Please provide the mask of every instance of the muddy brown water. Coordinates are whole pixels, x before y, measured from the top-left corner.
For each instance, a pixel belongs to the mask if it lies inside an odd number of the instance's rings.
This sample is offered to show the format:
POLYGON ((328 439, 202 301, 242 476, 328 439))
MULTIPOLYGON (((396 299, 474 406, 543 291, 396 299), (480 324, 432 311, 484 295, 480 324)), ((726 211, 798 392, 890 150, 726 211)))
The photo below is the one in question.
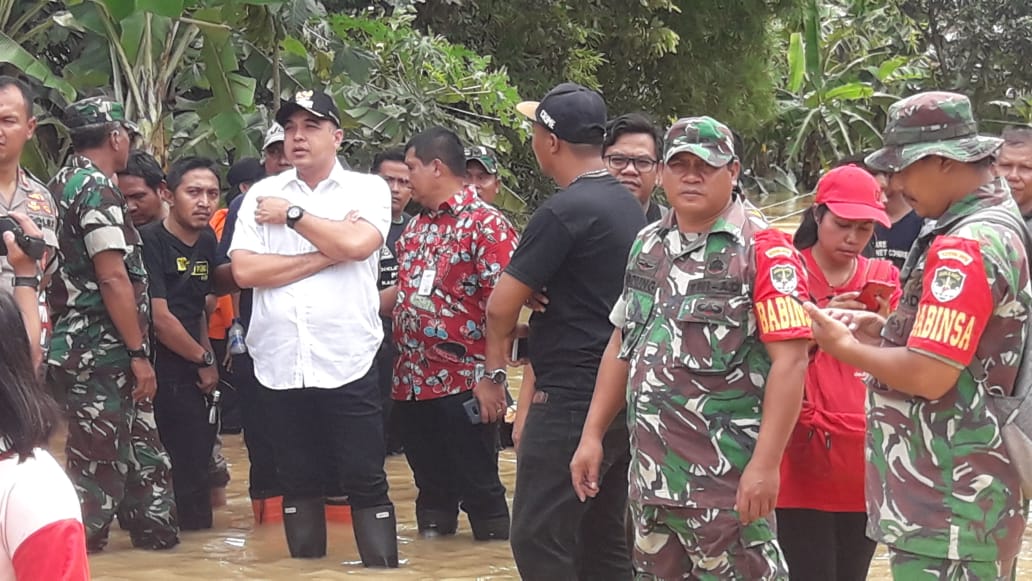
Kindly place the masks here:
MULTIPOLYGON (((232 479, 228 489, 228 505, 216 510, 214 527, 211 531, 183 533, 181 545, 169 551, 151 552, 132 549, 127 534, 113 526, 111 542, 103 552, 89 558, 94 579, 115 581, 146 579, 150 581, 173 580, 228 579, 279 580, 309 579, 458 580, 506 580, 519 578, 507 542, 474 542, 467 522, 461 518, 458 534, 451 538, 423 539, 417 536, 414 513, 415 489, 409 468, 401 455, 386 460, 392 498, 397 507, 399 546, 402 563, 398 570, 371 570, 361 567, 350 524, 329 523, 328 556, 318 560, 289 559, 281 523, 254 526, 247 490, 247 457, 241 436, 224 436, 224 452, 231 467, 232 479)), ((515 455, 510 448, 500 454, 500 471, 511 501, 515 470, 515 455)), ((1028 528, 1017 579, 1032 579, 1032 529, 1028 528)), ((890 580, 884 549, 878 548, 868 579, 890 580)))

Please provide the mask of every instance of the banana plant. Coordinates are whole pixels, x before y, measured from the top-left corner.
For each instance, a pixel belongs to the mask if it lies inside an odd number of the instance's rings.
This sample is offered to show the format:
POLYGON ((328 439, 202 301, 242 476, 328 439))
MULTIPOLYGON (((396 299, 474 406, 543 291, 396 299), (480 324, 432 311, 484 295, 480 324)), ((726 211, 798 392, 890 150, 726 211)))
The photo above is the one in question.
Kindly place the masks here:
POLYGON ((61 3, 54 0, 36 0, 32 1, 0 0, 0 62, 10 64, 41 83, 44 87, 55 90, 65 102, 75 99, 76 89, 61 77, 53 72, 48 64, 33 54, 27 47, 39 46, 55 22, 46 15, 61 3))

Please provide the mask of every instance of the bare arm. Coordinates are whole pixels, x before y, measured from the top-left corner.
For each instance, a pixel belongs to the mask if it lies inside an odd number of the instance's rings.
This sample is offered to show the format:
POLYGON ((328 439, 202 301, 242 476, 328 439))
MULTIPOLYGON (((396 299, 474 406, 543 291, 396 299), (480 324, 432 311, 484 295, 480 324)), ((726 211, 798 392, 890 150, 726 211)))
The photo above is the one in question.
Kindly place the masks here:
MULTIPOLYGON (((42 327, 39 310, 39 296, 36 290, 26 286, 16 286, 13 290, 13 298, 22 316, 24 323, 25 330, 28 336, 31 360, 35 369, 42 363, 42 354, 41 339, 42 327)), ((35 272, 28 274, 19 274, 15 272, 16 276, 35 276, 35 272)))
POLYGON ((394 307, 397 301, 398 291, 397 285, 393 285, 380 291, 380 303, 379 312, 380 316, 388 318, 392 317, 394 307))
POLYGON ((242 288, 274 288, 288 285, 313 275, 338 262, 319 252, 291 256, 271 254, 260 254, 245 250, 235 250, 232 254, 232 276, 242 288))
POLYGON ((487 313, 485 366, 488 370, 505 367, 511 350, 510 343, 516 329, 521 308, 533 293, 532 289, 507 273, 503 273, 496 284, 487 303, 487 313))
POLYGON ((106 250, 96 254, 92 259, 97 278, 98 285, 104 305, 124 344, 130 349, 140 349, 145 340, 139 322, 135 294, 125 265, 123 252, 116 250, 106 250))
POLYGON ((231 263, 226 263, 216 267, 214 276, 215 282, 215 293, 219 296, 221 296, 241 290, 234 277, 231 263))

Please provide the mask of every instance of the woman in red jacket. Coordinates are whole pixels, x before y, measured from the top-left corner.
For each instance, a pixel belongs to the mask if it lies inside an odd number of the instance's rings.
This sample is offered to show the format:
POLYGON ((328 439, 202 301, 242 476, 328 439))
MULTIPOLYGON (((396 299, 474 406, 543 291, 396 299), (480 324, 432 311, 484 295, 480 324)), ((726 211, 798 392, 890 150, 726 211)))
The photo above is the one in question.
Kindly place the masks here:
MULTIPOLYGON (((806 379, 803 408, 783 458, 777 514, 778 536, 788 564, 791 581, 864 581, 876 544, 865 537, 866 513, 864 489, 865 373, 836 360, 813 347, 806 379)), ((831 170, 819 181, 814 207, 805 216, 793 242, 801 250, 808 273, 811 300, 820 307, 879 310, 885 314, 900 300, 899 270, 888 261, 864 258, 861 253, 872 237, 875 222, 890 226, 876 178, 857 166, 850 165, 831 170), (862 292, 867 283, 886 283, 878 298, 862 292)))

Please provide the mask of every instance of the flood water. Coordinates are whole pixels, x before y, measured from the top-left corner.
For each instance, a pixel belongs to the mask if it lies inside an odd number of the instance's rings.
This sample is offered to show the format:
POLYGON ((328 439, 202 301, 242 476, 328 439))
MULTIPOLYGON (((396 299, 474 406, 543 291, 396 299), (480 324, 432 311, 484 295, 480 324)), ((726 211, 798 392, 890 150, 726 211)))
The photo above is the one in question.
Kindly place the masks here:
MULTIPOLYGON (((328 555, 320 560, 289 559, 281 523, 254 525, 247 489, 247 458, 241 435, 224 436, 224 452, 231 467, 232 479, 228 489, 228 506, 216 509, 215 526, 211 531, 182 533, 182 544, 169 551, 153 552, 131 549, 128 534, 113 527, 110 544, 103 552, 89 558, 94 579, 115 581, 145 579, 149 581, 216 579, 288 580, 301 579, 465 580, 506 580, 519 578, 507 543, 498 541, 485 543, 473 541, 467 522, 461 518, 458 534, 453 537, 422 539, 417 534, 414 513, 415 490, 410 471, 402 455, 387 459, 392 499, 397 506, 399 546, 402 567, 395 570, 372 570, 361 567, 350 524, 329 523, 328 555)), ((515 469, 515 455, 509 448, 500 454, 500 471, 511 498, 515 469)), ((1025 548, 1019 563, 1019 579, 1032 579, 1032 534, 1026 531, 1025 548)), ((890 580, 885 552, 879 548, 869 574, 870 580, 890 580)))

